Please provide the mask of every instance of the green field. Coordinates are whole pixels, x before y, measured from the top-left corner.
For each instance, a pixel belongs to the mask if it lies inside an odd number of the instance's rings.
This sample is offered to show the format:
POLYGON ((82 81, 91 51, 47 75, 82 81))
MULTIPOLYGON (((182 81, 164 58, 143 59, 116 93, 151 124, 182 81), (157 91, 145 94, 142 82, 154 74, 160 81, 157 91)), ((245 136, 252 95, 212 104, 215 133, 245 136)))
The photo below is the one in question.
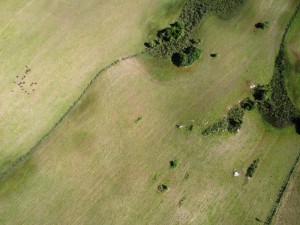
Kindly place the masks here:
MULTIPOLYGON (((251 94, 250 84, 255 83, 268 83, 273 75, 275 60, 285 28, 299 1, 295 0, 249 0, 234 17, 225 20, 209 14, 200 24, 192 35, 194 39, 201 39, 202 58, 191 67, 183 68, 175 67, 170 60, 153 57, 143 54, 120 61, 101 73, 66 117, 35 149, 28 159, 18 165, 0 184, 0 224, 197 224, 230 225, 255 224, 266 219, 276 199, 278 191, 285 179, 299 151, 300 139, 293 126, 277 129, 263 121, 256 109, 246 113, 241 131, 237 134, 226 134, 207 136, 200 135, 203 129, 223 116, 236 103, 251 94), (245 178, 247 167, 258 157, 260 161, 253 178, 249 180, 245 178), (265 30, 255 30, 254 23, 269 20, 270 26, 265 30), (169 190, 161 194, 156 188, 161 184, 168 184, 169 190), (177 159, 179 164, 177 168, 170 168, 170 161, 177 159), (240 177, 232 177, 235 169, 240 172, 240 177), (218 53, 218 58, 211 58, 210 53, 218 53), (175 128, 175 124, 184 124, 182 129, 175 128), (193 124, 192 132, 186 128, 193 124)), ((184 1, 92 1, 58 1, 51 3, 44 1, 14 1, 0 2, 0 36, 1 81, 0 85, 1 113, 0 132, 1 136, 0 167, 3 171, 16 159, 27 152, 47 133, 78 97, 100 69, 117 60, 144 51, 143 43, 155 35, 156 30, 163 28, 176 20, 184 1), (15 76, 23 72, 26 65, 33 71, 25 78, 38 83, 37 91, 27 96, 13 85, 15 76)), ((288 80, 290 95, 294 102, 298 102, 299 85, 295 83, 297 73, 293 73, 288 80)), ((299 50, 299 37, 296 24, 292 29, 289 48, 299 50)), ((297 222, 297 213, 293 210, 293 220, 297 222)), ((296 63, 295 58, 290 58, 292 66, 296 63)))

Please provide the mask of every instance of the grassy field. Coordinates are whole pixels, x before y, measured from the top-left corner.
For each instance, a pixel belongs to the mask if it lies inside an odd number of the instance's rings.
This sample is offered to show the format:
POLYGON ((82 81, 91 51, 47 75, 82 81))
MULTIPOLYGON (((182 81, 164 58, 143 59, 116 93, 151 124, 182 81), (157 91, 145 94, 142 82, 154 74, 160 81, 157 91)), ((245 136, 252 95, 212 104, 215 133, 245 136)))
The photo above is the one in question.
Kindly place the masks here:
POLYGON ((17 158, 28 151, 58 120, 67 110, 99 70, 116 60, 139 52, 143 50, 143 43, 151 30, 150 28, 163 27, 178 16, 171 11, 180 7, 180 1, 168 0, 162 1, 158 0, 152 1, 147 0, 113 1, 102 1, 91 0, 84 4, 78 0, 70 2, 62 0, 53 2, 45 1, 36 1, 13 0, 9 1, 0 1, 0 59, 1 63, 0 76, 0 97, 1 105, 0 118, 0 173, 17 158), (32 71, 25 74, 26 66, 32 71), (18 82, 26 82, 19 86, 18 82), (171 9, 170 14, 167 9, 171 9))
MULTIPOLYGON (((17 170, 0 183, 0 223, 5 224, 201 224, 225 225, 257 224, 256 218, 264 220, 271 209, 278 191, 299 151, 300 140, 293 127, 276 129, 265 123, 256 110, 247 113, 240 134, 202 137, 201 132, 207 123, 214 122, 225 114, 229 108, 251 92, 249 87, 251 83, 268 83, 273 73, 275 59, 285 26, 298 1, 294 0, 254 0, 248 2, 235 17, 229 20, 222 20, 210 15, 201 24, 194 35, 194 39, 202 39, 203 58, 190 68, 175 68, 170 61, 162 61, 143 55, 120 62, 103 73, 89 89, 82 100, 59 127, 38 147, 34 155, 17 170), (246 169, 257 157, 261 160, 253 178, 248 181, 245 177, 246 169), (261 21, 270 21, 269 30, 255 30, 254 24, 261 21), (157 186, 163 183, 170 187, 164 194, 157 191, 157 186), (171 170, 168 161, 178 159, 179 167, 171 170), (242 174, 237 179, 232 176, 235 168, 242 174), (219 58, 211 59, 209 53, 219 53, 219 58), (182 129, 174 128, 178 122, 186 126, 182 129), (185 128, 192 123, 195 127, 191 132, 185 128)), ((24 143, 24 152, 30 145, 33 131, 41 134, 62 111, 61 101, 49 106, 62 92, 71 99, 76 97, 75 92, 82 90, 95 71, 122 54, 130 54, 142 49, 142 38, 157 27, 157 13, 153 13, 148 9, 158 10, 163 3, 148 1, 149 7, 145 6, 147 0, 133 2, 129 1, 118 13, 108 15, 118 17, 122 23, 127 24, 126 34, 119 34, 120 24, 116 28, 116 37, 121 38, 113 44, 100 41, 96 48, 80 31, 89 22, 76 24, 70 19, 79 36, 70 36, 82 44, 79 40, 82 34, 86 45, 82 50, 87 52, 87 58, 80 55, 76 48, 76 62, 70 62, 86 70, 86 77, 84 71, 65 68, 58 71, 69 71, 67 76, 58 82, 48 77, 43 96, 36 96, 36 107, 42 111, 47 110, 44 115, 31 117, 40 125, 39 130, 33 127, 20 137, 19 144, 24 143), (144 19, 129 25, 134 19, 121 20, 127 14, 125 6, 139 7, 145 11, 132 10, 131 16, 144 19), (52 82, 62 85, 64 81, 77 83, 66 89, 59 86, 51 92, 52 82), (70 80, 71 74, 82 77, 70 80), (96 55, 105 53, 102 57, 91 54, 92 49, 96 55), (39 124, 47 116, 47 122, 39 124), (54 113, 60 107, 61 111, 54 113)), ((113 35, 110 28, 105 26, 108 41, 113 35)), ((92 5, 86 8, 94 13, 98 15, 97 7, 92 5)), ((97 31, 93 31, 92 40, 99 42, 95 35, 102 35, 97 31)), ((174 19, 178 14, 175 9, 172 13, 174 19)), ((65 44, 58 42, 54 49, 65 44)), ((51 50, 52 57, 59 57, 51 50)), ((165 14, 166 18, 172 19, 171 15, 165 14)), ((9 109, 10 100, 5 101, 9 109)), ((63 76, 53 72, 53 76, 63 76)), ((45 46, 45 55, 49 47, 45 46)))

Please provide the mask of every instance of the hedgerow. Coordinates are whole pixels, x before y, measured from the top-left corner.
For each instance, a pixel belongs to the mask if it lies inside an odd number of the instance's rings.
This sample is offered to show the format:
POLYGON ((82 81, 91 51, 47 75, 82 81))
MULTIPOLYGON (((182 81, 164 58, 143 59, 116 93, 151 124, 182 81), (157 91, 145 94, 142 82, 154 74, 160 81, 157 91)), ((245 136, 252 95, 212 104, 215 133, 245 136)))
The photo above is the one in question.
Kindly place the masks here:
POLYGON ((285 79, 287 71, 287 58, 285 50, 285 39, 291 25, 300 9, 300 3, 297 8, 295 13, 290 20, 286 28, 280 45, 280 49, 275 62, 275 70, 273 76, 269 85, 265 86, 260 86, 254 90, 254 97, 258 102, 258 107, 259 111, 265 120, 274 126, 280 128, 285 126, 291 124, 299 118, 300 118, 300 112, 296 109, 288 95, 287 88, 286 89, 285 79), (263 88, 267 87, 267 89, 263 88))
MULTIPOLYGON (((202 133, 202 135, 209 135, 223 132, 236 133, 239 131, 243 122, 243 118, 245 113, 245 110, 249 110, 253 109, 253 107, 249 107, 249 109, 245 109, 241 107, 241 104, 237 104, 229 110, 226 117, 223 118, 206 128, 202 133)), ((249 99, 245 99, 246 102, 249 99)))

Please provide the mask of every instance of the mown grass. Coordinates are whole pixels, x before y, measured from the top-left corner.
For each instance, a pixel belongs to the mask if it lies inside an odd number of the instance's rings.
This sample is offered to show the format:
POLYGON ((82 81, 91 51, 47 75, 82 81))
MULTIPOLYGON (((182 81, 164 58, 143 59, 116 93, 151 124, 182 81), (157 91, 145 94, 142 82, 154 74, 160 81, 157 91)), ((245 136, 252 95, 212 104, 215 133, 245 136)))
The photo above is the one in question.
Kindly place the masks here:
POLYGON ((79 105, 37 150, 29 162, 0 184, 0 217, 3 224, 95 224, 100 221, 104 224, 157 224, 162 222, 166 224, 254 224, 256 217, 265 218, 271 208, 278 191, 298 151, 299 139, 292 128, 276 129, 263 122, 256 109, 247 113, 240 133, 235 135, 223 135, 211 137, 201 137, 201 131, 206 122, 211 122, 225 114, 231 106, 250 94, 249 81, 269 81, 273 73, 274 62, 280 40, 280 36, 290 16, 290 9, 295 6, 295 1, 277 0, 272 1, 249 1, 238 15, 233 18, 225 21, 213 16, 207 17, 196 32, 194 38, 202 38, 203 60, 189 68, 167 70, 171 64, 156 66, 159 61, 151 60, 146 56, 140 56, 119 63, 105 72, 91 87, 79 105), (266 14, 272 22, 267 33, 254 32, 254 23, 266 14), (246 182, 244 178, 248 166, 259 157, 260 163, 252 179, 246 182), (182 132, 174 127, 179 122, 185 125, 195 124, 193 130, 187 133, 182 132), (180 166, 175 169, 170 169, 169 161, 173 159, 179 160, 180 166), (169 189, 163 193, 158 193, 157 188, 159 184, 167 184, 169 189), (232 173, 235 168, 241 173, 241 177, 234 179, 232 173), (208 55, 212 52, 219 52, 218 58, 213 59, 208 55), (144 118, 136 124, 135 120, 139 117, 144 118), (157 74, 161 75, 160 80, 156 79, 157 74), (11 188, 18 187, 17 191, 11 188))

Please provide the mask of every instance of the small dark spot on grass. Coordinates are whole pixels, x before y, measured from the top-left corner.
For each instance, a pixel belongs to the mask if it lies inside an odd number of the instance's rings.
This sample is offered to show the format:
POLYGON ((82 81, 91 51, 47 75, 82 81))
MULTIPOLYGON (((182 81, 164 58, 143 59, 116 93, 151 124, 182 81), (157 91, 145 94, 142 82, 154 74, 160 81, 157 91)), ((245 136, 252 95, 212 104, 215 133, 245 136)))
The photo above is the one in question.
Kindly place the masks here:
POLYGON ((135 121, 135 123, 138 123, 141 119, 142 121, 142 117, 138 117, 135 121))
POLYGON ((191 173, 187 172, 184 177, 185 180, 188 180, 190 176, 190 174, 191 173))
POLYGON ((179 202, 179 208, 181 206, 186 199, 186 197, 184 197, 180 199, 179 202))
POLYGON ((192 124, 188 126, 188 130, 191 131, 193 130, 194 126, 193 124, 192 124))
POLYGON ((213 58, 215 58, 219 55, 217 53, 213 53, 209 55, 213 58))

